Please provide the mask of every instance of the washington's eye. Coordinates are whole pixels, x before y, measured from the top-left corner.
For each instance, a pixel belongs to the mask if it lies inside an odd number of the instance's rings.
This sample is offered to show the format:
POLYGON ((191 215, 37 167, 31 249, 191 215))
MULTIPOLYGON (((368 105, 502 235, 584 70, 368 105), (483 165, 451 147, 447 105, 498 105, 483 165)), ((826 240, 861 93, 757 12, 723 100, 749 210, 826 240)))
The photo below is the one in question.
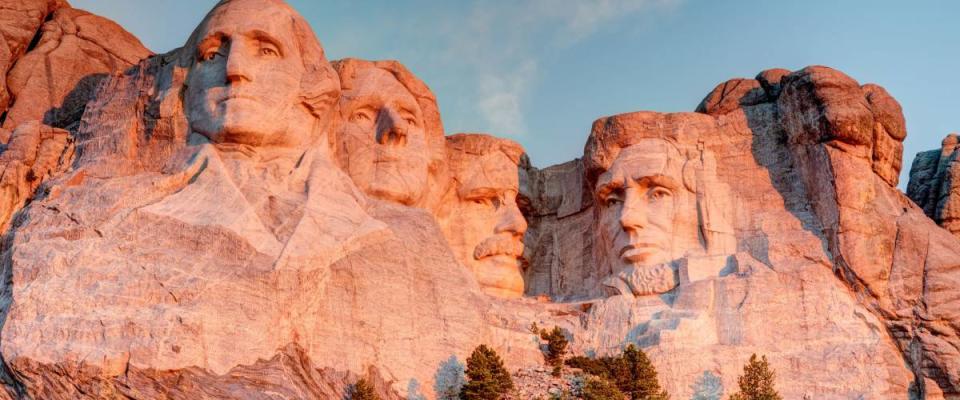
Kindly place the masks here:
POLYGON ((220 54, 217 50, 209 50, 201 54, 201 60, 205 62, 214 60, 221 55, 220 54))
POLYGON ((260 50, 260 54, 263 56, 275 57, 279 56, 279 53, 275 49, 268 47, 262 47, 260 50))

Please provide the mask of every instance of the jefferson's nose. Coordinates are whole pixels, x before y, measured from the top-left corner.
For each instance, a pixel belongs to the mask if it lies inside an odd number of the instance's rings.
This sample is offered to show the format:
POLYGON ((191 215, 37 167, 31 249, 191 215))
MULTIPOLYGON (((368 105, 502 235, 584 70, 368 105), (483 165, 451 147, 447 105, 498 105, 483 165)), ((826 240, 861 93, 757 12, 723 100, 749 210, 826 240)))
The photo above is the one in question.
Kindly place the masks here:
POLYGON ((640 196, 638 196, 635 189, 628 189, 625 193, 623 204, 621 210, 620 221, 621 225, 625 231, 634 231, 644 229, 648 222, 646 206, 640 196))
POLYGON ((388 106, 383 108, 378 115, 376 138, 377 143, 384 145, 403 147, 407 142, 407 125, 403 118, 392 108, 388 106))
POLYGON ((511 233, 518 236, 522 236, 526 231, 528 226, 524 217, 515 203, 508 204, 501 208, 501 214, 497 225, 495 228, 495 233, 500 233, 504 232, 511 233))
POLYGON ((236 83, 242 81, 251 81, 251 75, 249 72, 250 64, 249 54, 244 44, 240 41, 232 41, 229 45, 226 55, 226 77, 227 83, 236 83))

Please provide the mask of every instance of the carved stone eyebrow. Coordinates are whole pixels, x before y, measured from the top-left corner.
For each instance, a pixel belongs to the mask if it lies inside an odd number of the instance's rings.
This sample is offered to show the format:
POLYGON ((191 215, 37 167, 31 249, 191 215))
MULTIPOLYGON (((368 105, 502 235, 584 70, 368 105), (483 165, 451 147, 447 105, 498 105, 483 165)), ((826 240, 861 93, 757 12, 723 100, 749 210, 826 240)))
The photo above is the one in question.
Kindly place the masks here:
POLYGON ((252 38, 263 42, 267 42, 277 48, 281 56, 285 56, 286 51, 280 40, 277 39, 265 31, 256 29, 250 32, 248 36, 252 38))
POLYGON ((201 57, 203 52, 209 47, 215 44, 218 46, 222 45, 222 41, 223 42, 226 35, 221 31, 217 31, 209 34, 197 43, 196 48, 198 57, 201 57))
POLYGON ((659 186, 664 187, 671 190, 675 190, 680 187, 679 182, 675 179, 666 175, 656 175, 652 175, 643 177, 637 182, 649 186, 659 186))

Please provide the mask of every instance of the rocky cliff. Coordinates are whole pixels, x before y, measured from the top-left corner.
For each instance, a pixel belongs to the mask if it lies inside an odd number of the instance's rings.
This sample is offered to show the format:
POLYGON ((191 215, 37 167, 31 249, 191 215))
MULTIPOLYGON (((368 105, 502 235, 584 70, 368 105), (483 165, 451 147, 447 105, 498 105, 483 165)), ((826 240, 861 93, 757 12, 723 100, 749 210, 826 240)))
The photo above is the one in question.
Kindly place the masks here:
POLYGON ((583 157, 559 165, 536 169, 517 143, 485 134, 445 134, 430 87, 398 62, 349 59, 329 62, 307 21, 280 0, 231 0, 218 3, 180 49, 154 56, 116 24, 57 2, 20 0, 0 10, 0 28, 6 43, 0 68, 5 73, 0 221, 4 224, 1 350, 5 398, 346 398, 357 378, 368 378, 384 398, 435 398, 476 345, 492 345, 513 370, 528 371, 542 363, 541 345, 528 326, 561 326, 575 354, 607 355, 634 343, 647 351, 674 399, 694 396, 693 382, 706 373, 718 377, 730 393, 749 355, 765 353, 778 374, 778 387, 786 399, 952 398, 960 394, 960 305, 953 292, 960 279, 960 239, 951 234, 955 136, 944 141, 944 150, 921 154, 914 164, 907 196, 897 189, 906 129, 900 106, 884 89, 820 65, 793 71, 776 69, 719 84, 691 113, 638 112, 599 117, 586 135, 583 157))

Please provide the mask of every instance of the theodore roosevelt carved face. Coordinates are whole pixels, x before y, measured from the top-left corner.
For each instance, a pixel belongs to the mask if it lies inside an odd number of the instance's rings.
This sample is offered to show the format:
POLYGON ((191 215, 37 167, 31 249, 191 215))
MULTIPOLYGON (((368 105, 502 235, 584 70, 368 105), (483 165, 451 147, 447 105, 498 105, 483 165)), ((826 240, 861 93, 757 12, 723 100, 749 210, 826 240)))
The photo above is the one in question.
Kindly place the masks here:
POLYGON ((518 206, 519 172, 518 165, 523 152, 519 145, 511 141, 481 134, 458 134, 447 137, 447 163, 450 174, 450 186, 437 212, 438 220, 451 247, 461 263, 471 270, 484 292, 495 296, 509 298, 522 296, 524 289, 522 273, 523 263, 523 237, 528 226, 518 206))

